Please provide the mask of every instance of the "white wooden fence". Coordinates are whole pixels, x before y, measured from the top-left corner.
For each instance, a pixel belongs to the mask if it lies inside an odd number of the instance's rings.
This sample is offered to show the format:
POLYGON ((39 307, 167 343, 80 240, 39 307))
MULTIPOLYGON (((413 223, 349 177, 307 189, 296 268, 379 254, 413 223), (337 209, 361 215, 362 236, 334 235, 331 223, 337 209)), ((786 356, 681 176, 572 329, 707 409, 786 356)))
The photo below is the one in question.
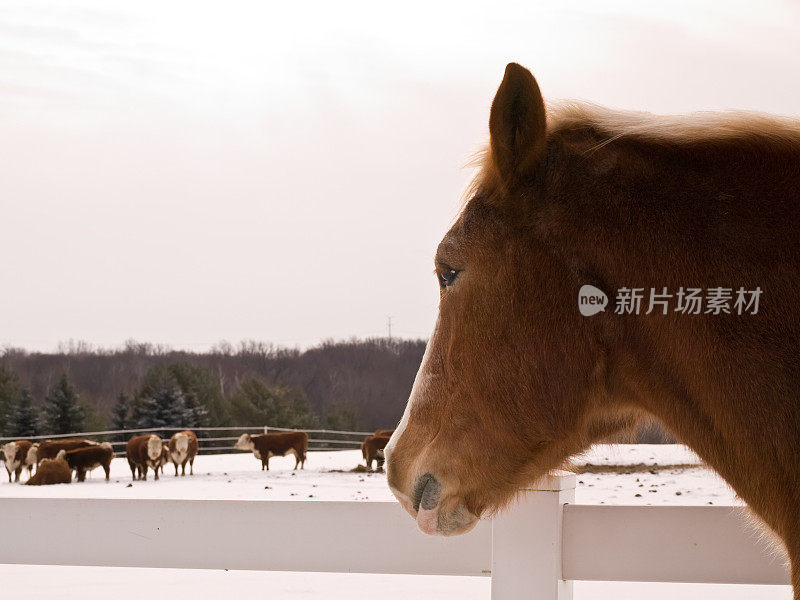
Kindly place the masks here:
POLYGON ((727 507, 650 507, 574 505, 575 476, 568 474, 549 477, 521 495, 517 504, 491 521, 483 521, 468 535, 452 538, 432 538, 419 533, 408 515, 394 502, 366 502, 14 498, 0 499, 1 524, 0 563, 69 565, 422 574, 491 576, 492 600, 570 600, 573 580, 789 584, 784 554, 770 552, 745 519, 743 509, 727 507))

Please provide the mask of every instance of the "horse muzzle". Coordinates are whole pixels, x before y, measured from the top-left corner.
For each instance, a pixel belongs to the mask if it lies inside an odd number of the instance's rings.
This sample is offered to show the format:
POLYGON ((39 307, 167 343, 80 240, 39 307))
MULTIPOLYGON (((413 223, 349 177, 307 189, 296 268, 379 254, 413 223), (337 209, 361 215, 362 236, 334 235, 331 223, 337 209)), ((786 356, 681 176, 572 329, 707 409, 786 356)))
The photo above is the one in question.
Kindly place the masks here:
POLYGON ((420 530, 429 535, 450 536, 465 533, 472 529, 478 521, 478 517, 469 512, 459 499, 451 509, 443 508, 443 487, 439 480, 431 473, 424 473, 415 479, 412 493, 410 497, 390 485, 390 489, 403 507, 416 521, 420 530))

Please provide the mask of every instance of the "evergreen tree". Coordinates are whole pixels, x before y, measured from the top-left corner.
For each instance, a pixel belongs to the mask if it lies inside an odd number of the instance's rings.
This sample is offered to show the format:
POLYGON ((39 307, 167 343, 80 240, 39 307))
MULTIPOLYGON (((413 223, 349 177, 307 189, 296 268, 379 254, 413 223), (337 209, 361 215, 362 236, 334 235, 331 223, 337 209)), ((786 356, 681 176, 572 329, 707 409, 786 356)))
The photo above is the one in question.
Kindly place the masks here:
POLYGON ((63 434, 83 431, 85 414, 77 393, 74 388, 69 382, 66 374, 62 374, 60 380, 45 399, 42 409, 42 428, 46 434, 63 434))
POLYGON ((152 389, 149 393, 140 398, 138 420, 135 427, 140 428, 160 429, 173 426, 181 426, 175 422, 178 415, 183 415, 185 409, 183 395, 181 391, 174 384, 152 389))
POLYGON ((315 417, 308 405, 305 395, 301 390, 282 385, 268 386, 263 381, 253 378, 241 384, 240 389, 231 401, 231 410, 237 424, 262 425, 275 427, 296 428, 307 428, 313 426, 315 422, 315 417))
POLYGON ((205 414, 204 409, 197 401, 193 394, 184 394, 174 377, 168 371, 160 371, 158 378, 150 377, 147 386, 141 393, 136 406, 136 413, 137 419, 135 423, 137 428, 149 429, 171 435, 175 428, 196 428, 205 414))
POLYGON ((276 397, 279 410, 279 420, 288 424, 280 426, 284 427, 301 429, 314 427, 317 420, 315 415, 309 405, 305 394, 302 389, 289 387, 284 385, 276 385, 271 388, 272 392, 276 397))
POLYGON ((177 362, 159 367, 166 371, 173 377, 184 394, 187 406, 193 414, 188 415, 196 427, 209 425, 216 426, 226 425, 229 419, 225 400, 222 395, 219 377, 215 375, 207 368, 190 364, 186 362, 177 362))
MULTIPOLYGON (((131 416, 131 408, 128 396, 120 391, 111 410, 111 430, 123 430, 129 428, 131 416)), ((126 434, 118 434, 114 436, 116 441, 125 441, 126 434)))
POLYGON ((7 420, 12 408, 18 397, 20 392, 20 387, 19 380, 15 373, 3 363, 0 363, 0 431, 7 431, 7 420))
POLYGON ((323 420, 323 425, 325 429, 343 431, 356 431, 359 420, 357 411, 352 405, 346 404, 340 404, 335 406, 327 411, 323 420))
POLYGON ((195 428, 203 426, 206 421, 209 412, 206 409, 198 400, 195 394, 191 392, 185 394, 184 399, 184 404, 185 412, 184 421, 188 424, 184 427, 191 428, 195 428))
POLYGON ((146 373, 139 393, 133 404, 133 421, 139 427, 152 427, 153 425, 138 425, 138 423, 149 423, 169 420, 169 425, 174 427, 197 428, 208 424, 219 425, 228 419, 224 400, 221 395, 219 381, 208 369, 183 363, 175 363, 164 365, 156 365, 146 373))
POLYGON ((80 402, 80 406, 84 415, 82 427, 84 431, 101 431, 108 428, 108 424, 107 415, 98 411, 95 404, 82 398, 80 402))
POLYGON ((13 437, 27 437, 37 435, 37 418, 35 410, 33 406, 31 394, 27 389, 23 389, 18 396, 16 401, 8 418, 6 428, 7 435, 13 437))
POLYGON ((129 423, 130 404, 127 395, 121 392, 120 391, 111 410, 111 428, 115 430, 122 430, 127 428, 129 423))

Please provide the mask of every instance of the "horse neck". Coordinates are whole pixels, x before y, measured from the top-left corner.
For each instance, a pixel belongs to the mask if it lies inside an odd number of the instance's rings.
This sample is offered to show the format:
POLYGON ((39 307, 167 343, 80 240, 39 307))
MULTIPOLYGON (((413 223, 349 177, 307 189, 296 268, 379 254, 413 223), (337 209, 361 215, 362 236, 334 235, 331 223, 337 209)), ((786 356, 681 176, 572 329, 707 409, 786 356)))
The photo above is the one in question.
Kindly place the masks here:
POLYGON ((607 198, 601 206, 578 201, 560 214, 561 245, 579 283, 592 283, 611 293, 624 286, 675 292, 681 287, 709 288, 716 286, 763 290, 759 315, 728 316, 720 315, 613 315, 613 309, 594 317, 604 348, 608 348, 609 394, 621 405, 634 406, 655 415, 678 437, 728 480, 744 500, 758 506, 760 489, 771 486, 797 491, 797 473, 780 465, 797 460, 786 455, 780 440, 793 439, 800 443, 800 423, 793 410, 800 378, 793 362, 800 333, 800 314, 794 294, 800 287, 800 212, 796 198, 800 189, 800 174, 787 175, 784 163, 765 160, 750 172, 726 173, 728 163, 709 164, 707 173, 690 167, 687 157, 654 158, 653 164, 632 174, 620 167, 617 179, 578 183, 577 197, 607 198))

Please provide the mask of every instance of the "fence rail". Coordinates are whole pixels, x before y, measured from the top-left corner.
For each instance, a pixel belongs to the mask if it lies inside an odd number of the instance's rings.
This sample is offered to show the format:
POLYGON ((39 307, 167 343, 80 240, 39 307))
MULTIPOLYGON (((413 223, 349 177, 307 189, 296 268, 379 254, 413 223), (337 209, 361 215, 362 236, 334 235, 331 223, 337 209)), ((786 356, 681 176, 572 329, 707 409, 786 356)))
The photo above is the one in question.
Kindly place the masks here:
MULTIPOLYGON (((296 429, 267 426, 232 426, 230 427, 203 427, 191 428, 199 437, 199 454, 218 453, 222 451, 230 451, 234 443, 242 433, 281 432, 304 431, 309 434, 309 450, 325 450, 354 449, 360 447, 363 438, 375 432, 316 429, 296 429), (237 432, 236 436, 207 436, 206 434, 216 432, 237 432), (330 439, 334 436, 340 436, 340 439, 330 439)), ((125 456, 124 448, 130 436, 146 433, 155 433, 168 438, 172 433, 186 429, 185 427, 152 428, 96 431, 22 437, 0 437, 0 444, 17 440, 41 441, 77 437, 109 442, 115 449, 115 455, 119 457, 125 456), (117 451, 121 446, 124 451, 117 451)))
POLYGON ((565 474, 545 478, 533 489, 524 491, 516 504, 490 521, 481 521, 472 533, 454 538, 431 538, 420 533, 398 505, 390 502, 332 502, 12 498, 0 499, 0 512, 4 517, 3 543, 0 547, 0 563, 381 573, 491 576, 492 600, 535 598, 542 600, 571 600, 573 580, 652 581, 714 583, 789 584, 784 553, 768 550, 748 521, 744 509, 731 507, 666 507, 588 506, 574 504, 575 475, 565 474), (252 539, 280 539, 280 552, 262 552, 252 539))
MULTIPOLYGON (((105 436, 119 434, 130 434, 145 433, 156 430, 161 431, 181 431, 187 428, 186 427, 168 427, 95 431, 60 434, 16 437, 0 437, 0 442, 19 440, 37 440, 82 437, 105 436)), ((275 427, 263 426, 241 426, 219 427, 201 427, 191 428, 196 432, 225 431, 262 431, 266 428, 272 431, 286 432, 297 431, 304 431, 310 434, 315 433, 368 436, 373 435, 373 431, 366 432, 319 429, 304 429, 275 427)))
POLYGON ((745 508, 717 506, 630 506, 568 505, 564 508, 564 535, 563 576, 568 579, 619 581, 641 581, 760 584, 788 584, 787 558, 781 550, 769 546, 762 533, 754 528, 745 508), (589 549, 596 549, 600 540, 607 541, 606 550, 589 553, 589 549))

